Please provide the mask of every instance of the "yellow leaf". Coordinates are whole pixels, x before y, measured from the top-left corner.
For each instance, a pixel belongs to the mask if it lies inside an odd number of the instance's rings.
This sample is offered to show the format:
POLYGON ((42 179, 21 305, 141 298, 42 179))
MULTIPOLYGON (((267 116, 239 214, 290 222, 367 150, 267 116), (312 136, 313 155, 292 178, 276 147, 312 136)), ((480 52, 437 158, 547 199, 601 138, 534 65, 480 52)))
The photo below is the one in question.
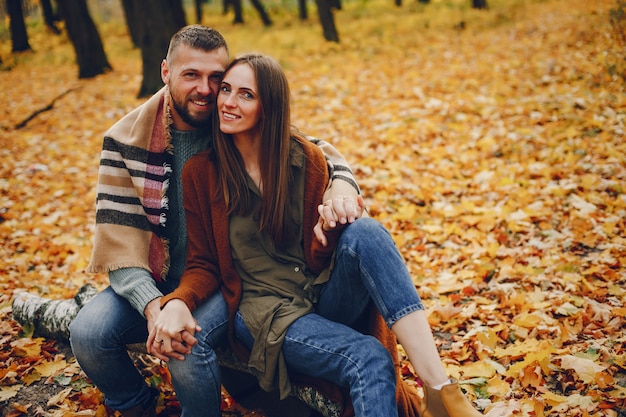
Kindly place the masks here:
POLYGON ((48 361, 38 365, 33 368, 40 373, 44 377, 51 376, 55 374, 60 370, 67 368, 67 362, 64 360, 61 360, 53 362, 48 361))
POLYGON ((549 391, 547 391, 541 395, 541 399, 542 398, 551 406, 555 406, 566 402, 568 397, 556 394, 555 394, 549 391))
POLYGON ((14 350, 14 354, 21 357, 39 357, 41 353, 41 343, 45 340, 42 338, 22 338, 10 343, 14 350))
POLYGON ((42 375, 34 369, 33 371, 24 377, 23 376, 22 380, 26 386, 29 386, 34 383, 42 379, 42 375))
POLYGON ((3 402, 15 396, 18 392, 23 386, 24 385, 18 384, 20 385, 15 385, 4 387, 0 387, 0 402, 3 402))
POLYGON ((511 385, 502 378, 498 376, 495 376, 488 381, 487 392, 491 395, 498 397, 503 397, 508 394, 511 390, 511 385))
POLYGON ((534 328, 541 324, 542 324, 542 319, 534 313, 523 313, 514 320, 514 324, 522 327, 529 328, 534 328))
POLYGON ((594 381, 596 374, 606 369, 606 367, 598 364, 593 361, 592 360, 571 355, 566 355, 561 357, 561 367, 565 369, 573 369, 581 380, 586 383, 594 381))
POLYGON ((67 396, 71 393, 72 389, 71 387, 68 387, 49 399, 47 403, 48 407, 61 405, 67 396))
POLYGON ((476 338, 482 343, 487 346, 491 349, 495 349, 500 339, 497 335, 493 329, 487 327, 482 329, 476 333, 476 338))
POLYGON ((614 398, 625 399, 626 399, 626 388, 618 385, 615 385, 613 390, 611 391, 610 392, 610 396, 614 398))
POLYGON ((489 362, 483 361, 479 361, 464 365, 463 369, 463 373, 465 377, 482 377, 489 378, 493 377, 496 373, 495 368, 489 362))
POLYGON ((522 361, 516 363, 510 366, 505 375, 515 377, 519 376, 520 371, 536 363, 539 364, 544 374, 548 375, 551 371, 549 367, 550 360, 550 356, 554 350, 554 348, 549 341, 542 341, 536 350, 528 352, 522 361))

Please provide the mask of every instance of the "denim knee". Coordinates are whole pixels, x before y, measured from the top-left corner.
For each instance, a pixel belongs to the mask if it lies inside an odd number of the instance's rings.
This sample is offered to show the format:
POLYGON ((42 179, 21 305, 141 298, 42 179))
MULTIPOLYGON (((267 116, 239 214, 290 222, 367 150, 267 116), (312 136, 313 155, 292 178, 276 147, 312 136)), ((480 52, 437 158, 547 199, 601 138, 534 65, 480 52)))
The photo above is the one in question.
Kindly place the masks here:
POLYGON ((93 322, 87 314, 82 314, 80 310, 76 317, 71 322, 69 326, 69 340, 72 351, 76 356, 76 352, 80 352, 82 347, 92 346, 98 342, 98 338, 94 336, 93 322))
POLYGON ((356 239, 359 241, 370 241, 381 233, 385 235, 390 236, 386 229, 376 219, 366 217, 358 219, 343 231, 340 240, 347 239, 356 239))

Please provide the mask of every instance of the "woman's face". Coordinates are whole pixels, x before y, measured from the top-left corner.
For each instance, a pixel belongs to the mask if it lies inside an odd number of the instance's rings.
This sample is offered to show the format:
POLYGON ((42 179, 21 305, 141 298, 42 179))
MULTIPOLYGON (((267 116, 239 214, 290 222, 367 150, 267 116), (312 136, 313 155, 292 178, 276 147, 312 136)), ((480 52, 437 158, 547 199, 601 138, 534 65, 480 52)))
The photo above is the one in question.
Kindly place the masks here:
POLYGON ((261 110, 261 103, 257 91, 257 84, 254 72, 250 65, 243 63, 234 66, 226 73, 221 83, 217 99, 217 109, 219 113, 220 129, 223 133, 235 135, 248 134, 256 135, 260 126, 261 110))

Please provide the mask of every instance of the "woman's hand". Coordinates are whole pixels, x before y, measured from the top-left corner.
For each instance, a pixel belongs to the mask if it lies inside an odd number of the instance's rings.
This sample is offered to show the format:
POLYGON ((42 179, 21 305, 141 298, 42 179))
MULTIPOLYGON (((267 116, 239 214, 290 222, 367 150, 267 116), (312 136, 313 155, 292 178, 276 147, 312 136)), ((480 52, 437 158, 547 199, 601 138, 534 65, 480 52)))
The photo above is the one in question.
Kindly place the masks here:
POLYGON ((361 195, 354 196, 350 195, 344 196, 340 195, 326 201, 318 206, 319 219, 314 228, 314 233, 317 239, 323 246, 327 246, 327 241, 325 233, 336 228, 352 223, 363 215, 365 208, 365 202, 361 195))
POLYGON ((195 333, 201 330, 186 304, 181 299, 173 299, 164 306, 150 331, 146 345, 148 353, 149 353, 164 361, 174 358, 180 360, 184 360, 184 355, 191 353, 191 347, 197 343, 197 339, 194 337, 195 333))

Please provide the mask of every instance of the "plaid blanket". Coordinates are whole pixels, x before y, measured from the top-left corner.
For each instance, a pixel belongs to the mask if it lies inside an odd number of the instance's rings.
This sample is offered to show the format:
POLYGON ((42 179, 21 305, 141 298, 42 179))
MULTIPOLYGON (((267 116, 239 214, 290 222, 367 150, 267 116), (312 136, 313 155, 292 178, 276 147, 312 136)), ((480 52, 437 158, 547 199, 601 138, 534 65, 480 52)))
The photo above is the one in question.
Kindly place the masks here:
POLYGON ((163 236, 168 215, 168 204, 166 193, 170 179, 173 156, 170 139, 169 95, 165 86, 147 101, 121 119, 105 134, 101 155, 97 189, 95 239, 88 272, 104 272, 127 267, 139 267, 149 270, 157 282, 165 279, 169 267, 168 240, 163 236))

